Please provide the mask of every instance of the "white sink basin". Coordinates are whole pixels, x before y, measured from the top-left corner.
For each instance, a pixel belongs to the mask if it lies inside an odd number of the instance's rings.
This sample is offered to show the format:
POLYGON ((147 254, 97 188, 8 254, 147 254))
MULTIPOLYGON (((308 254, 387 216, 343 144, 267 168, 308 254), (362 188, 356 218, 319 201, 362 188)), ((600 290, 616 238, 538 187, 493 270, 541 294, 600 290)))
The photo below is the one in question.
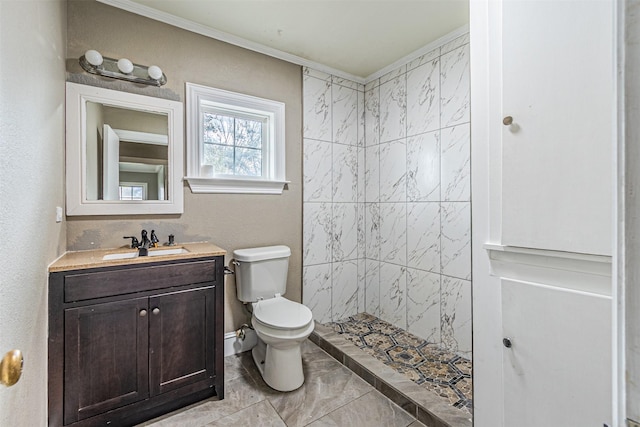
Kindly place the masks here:
MULTIPOLYGON (((179 248, 157 249, 150 249, 147 256, 151 257, 164 256, 188 253, 189 252, 186 248, 177 247, 179 248)), ((134 251, 132 252, 119 253, 109 254, 103 256, 103 260, 114 260, 131 259, 139 257, 138 251, 134 251)))
POLYGON ((148 253, 148 256, 153 257, 155 256, 172 255, 188 253, 190 252, 186 249, 182 248, 171 248, 169 249, 150 249, 148 253))
POLYGON ((103 256, 103 260, 113 260, 128 259, 135 258, 139 255, 137 251, 135 252, 120 253, 110 254, 103 256))

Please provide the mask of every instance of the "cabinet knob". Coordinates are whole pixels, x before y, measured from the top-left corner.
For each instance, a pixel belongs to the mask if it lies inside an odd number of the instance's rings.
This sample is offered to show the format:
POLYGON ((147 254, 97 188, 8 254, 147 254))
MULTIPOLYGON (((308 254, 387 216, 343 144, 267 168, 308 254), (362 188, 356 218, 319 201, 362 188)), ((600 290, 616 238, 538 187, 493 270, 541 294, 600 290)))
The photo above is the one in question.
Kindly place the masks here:
POLYGON ((154 315, 158 315, 160 313, 160 309, 157 307, 153 309, 152 312, 154 315))
POLYGON ((513 117, 511 116, 507 116, 503 118, 503 123, 505 126, 509 126, 512 125, 513 121, 513 117))
POLYGON ((145 317, 147 314, 147 310, 143 309, 139 312, 140 317, 145 317))
POLYGON ((20 350, 15 349, 6 353, 0 362, 0 384, 9 387, 17 383, 21 376, 23 367, 23 357, 20 350))
POLYGON ((511 342, 510 338, 503 338, 502 342, 503 342, 504 347, 509 348, 513 347, 512 346, 512 340, 511 342))

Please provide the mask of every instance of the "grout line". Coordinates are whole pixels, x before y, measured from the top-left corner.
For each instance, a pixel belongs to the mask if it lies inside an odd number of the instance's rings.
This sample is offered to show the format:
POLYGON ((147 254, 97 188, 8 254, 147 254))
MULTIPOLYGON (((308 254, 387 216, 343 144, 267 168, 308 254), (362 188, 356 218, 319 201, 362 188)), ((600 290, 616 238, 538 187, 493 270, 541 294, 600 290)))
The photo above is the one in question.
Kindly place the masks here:
POLYGON ((381 156, 382 152, 381 139, 381 84, 378 80, 378 85, 372 90, 377 91, 377 126, 378 166, 378 188, 376 201, 377 203, 377 256, 378 265, 377 276, 377 314, 380 315, 382 311, 381 302, 381 288, 380 284, 381 262, 380 260, 381 256, 381 222, 380 211, 381 189, 381 180, 382 175, 381 170, 381 156))
MULTIPOLYGON (((374 389, 370 390, 363 394, 353 399, 334 409, 326 413, 319 417, 314 419, 308 423, 303 426, 307 426, 312 424, 337 411, 350 404, 371 393, 376 390, 373 388, 374 389)), ((355 376, 356 374, 352 372, 355 376)), ((345 365, 343 364, 343 366, 347 366, 345 365)))
POLYGON ((265 399, 264 399, 267 403, 274 411, 283 422, 286 426, 286 422, 284 419, 281 415, 273 405, 269 399, 265 397, 265 399))
POLYGON ((334 209, 335 188, 336 188, 334 172, 334 164, 333 160, 335 144, 334 139, 334 128, 333 124, 334 114, 333 91, 334 86, 333 79, 333 75, 331 75, 329 79, 329 99, 330 117, 329 121, 331 146, 331 194, 330 217, 330 243, 329 254, 330 274, 329 311, 329 317, 333 322, 334 300, 334 274, 335 270, 334 263, 334 240, 335 232, 334 209))
MULTIPOLYGON (((404 199, 405 207, 405 240, 405 264, 408 264, 409 257, 408 240, 409 229, 408 228, 409 203, 408 198, 408 173, 407 169, 408 163, 408 126, 408 91, 407 66, 405 69, 404 80, 405 78, 404 108, 405 112, 405 145, 404 143, 405 150, 404 179, 405 201, 404 199)), ((408 304, 407 304, 409 292, 408 291, 408 280, 406 272, 408 265, 403 266, 405 270, 404 279, 404 297, 405 301, 404 308, 404 329, 408 331, 409 327, 408 304)))
POLYGON ((443 229, 442 224, 443 207, 442 203, 443 195, 443 179, 442 156, 443 142, 442 113, 442 48, 440 53, 441 53, 438 63, 438 72, 439 76, 438 81, 439 91, 439 103, 438 108, 439 112, 438 119, 439 123, 438 136, 439 175, 439 228, 438 232, 439 248, 439 278, 438 301, 439 316, 438 335, 439 339, 438 341, 439 345, 442 345, 443 339, 443 309, 442 305, 443 299, 443 281, 442 242, 443 229))

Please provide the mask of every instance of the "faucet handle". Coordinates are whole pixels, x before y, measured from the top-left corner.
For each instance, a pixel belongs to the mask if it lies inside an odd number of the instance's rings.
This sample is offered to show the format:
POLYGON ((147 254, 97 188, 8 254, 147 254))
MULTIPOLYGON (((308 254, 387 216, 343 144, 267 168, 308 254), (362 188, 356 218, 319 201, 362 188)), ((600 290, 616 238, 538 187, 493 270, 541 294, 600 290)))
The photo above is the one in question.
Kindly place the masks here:
POLYGON ((122 238, 128 239, 132 239, 131 242, 131 248, 138 248, 140 245, 138 240, 137 237, 133 236, 125 236, 122 238))

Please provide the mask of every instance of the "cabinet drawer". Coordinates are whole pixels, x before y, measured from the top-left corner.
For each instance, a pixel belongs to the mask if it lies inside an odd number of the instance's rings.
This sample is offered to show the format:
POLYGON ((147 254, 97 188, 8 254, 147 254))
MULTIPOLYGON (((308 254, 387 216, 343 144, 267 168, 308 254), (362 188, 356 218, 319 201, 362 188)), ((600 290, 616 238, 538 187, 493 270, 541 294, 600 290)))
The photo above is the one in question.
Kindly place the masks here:
POLYGON ((164 288, 206 282, 215 282, 215 260, 208 260, 183 263, 139 267, 66 275, 64 281, 64 302, 70 302, 164 288))

